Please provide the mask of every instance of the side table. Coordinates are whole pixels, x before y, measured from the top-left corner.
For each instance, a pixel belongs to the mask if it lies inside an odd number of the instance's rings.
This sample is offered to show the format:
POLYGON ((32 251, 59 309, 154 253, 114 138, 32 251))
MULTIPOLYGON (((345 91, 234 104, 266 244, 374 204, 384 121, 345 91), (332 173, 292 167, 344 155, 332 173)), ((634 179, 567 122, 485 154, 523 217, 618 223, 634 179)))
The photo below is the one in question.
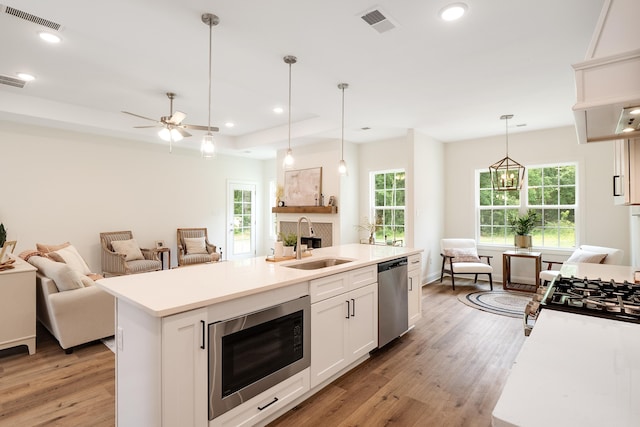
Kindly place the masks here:
POLYGON ((508 290, 514 290, 536 292, 538 285, 542 262, 541 256, 541 252, 520 252, 511 250, 503 252, 503 289, 508 290), (533 285, 525 284, 516 284, 511 281, 511 258, 520 258, 533 259, 535 262, 535 275, 533 285))
POLYGON ((35 354, 36 348, 36 268, 19 258, 15 258, 14 268, 6 270, 0 272, 0 350, 22 345, 26 345, 30 355, 35 354))
POLYGON ((161 267, 163 271, 164 269, 164 254, 167 254, 167 269, 170 269, 171 259, 171 252, 170 248, 166 247, 161 247, 163 248, 157 248, 154 250, 158 253, 161 263, 161 267))

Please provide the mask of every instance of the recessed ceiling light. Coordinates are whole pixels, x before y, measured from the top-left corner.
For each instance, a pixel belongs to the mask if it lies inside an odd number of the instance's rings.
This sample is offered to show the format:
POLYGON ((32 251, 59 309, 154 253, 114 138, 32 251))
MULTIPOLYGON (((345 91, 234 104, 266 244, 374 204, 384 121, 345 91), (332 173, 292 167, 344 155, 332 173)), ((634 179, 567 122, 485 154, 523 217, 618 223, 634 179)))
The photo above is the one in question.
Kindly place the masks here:
POLYGON ((467 5, 463 3, 454 3, 442 8, 439 14, 442 20, 448 21, 452 21, 456 20, 460 18, 465 14, 467 9, 467 5))
POLYGON ((225 125, 226 127, 231 128, 235 126, 235 124, 231 122, 226 122, 225 125))
POLYGON ((636 115, 640 114, 640 107, 636 108, 635 108, 628 113, 632 115, 636 115))
POLYGON ((630 126, 623 128, 622 131, 623 132, 632 132, 636 130, 634 127, 630 126))
POLYGON ((31 74, 19 72, 20 73, 17 73, 18 78, 25 81, 31 81, 35 79, 35 76, 31 75, 31 74))
POLYGON ((48 32, 43 31, 38 33, 41 39, 49 43, 58 43, 62 40, 61 39, 58 35, 48 32))
POLYGON ((281 107, 275 107, 273 110, 274 113, 278 114, 282 114, 284 111, 285 110, 281 107))

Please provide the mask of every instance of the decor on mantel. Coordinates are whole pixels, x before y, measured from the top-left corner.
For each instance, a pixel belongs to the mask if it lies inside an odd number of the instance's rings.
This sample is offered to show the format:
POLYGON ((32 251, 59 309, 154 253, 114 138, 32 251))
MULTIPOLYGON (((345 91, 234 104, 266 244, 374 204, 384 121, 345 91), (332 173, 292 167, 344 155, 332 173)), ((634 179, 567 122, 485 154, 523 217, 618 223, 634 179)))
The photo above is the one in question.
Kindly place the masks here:
POLYGON ((532 239, 531 232, 536 228, 539 217, 538 213, 532 209, 529 209, 525 214, 519 215, 513 215, 508 218, 508 221, 514 233, 514 245, 516 248, 531 249, 532 245, 532 239))
POLYGON ((322 190, 321 186, 322 180, 322 167, 285 171, 285 189, 284 200, 287 206, 322 206, 321 200, 322 198, 322 190))
POLYGON ((341 159, 339 163, 338 171, 341 176, 347 176, 348 172, 346 163, 344 159, 344 111, 345 113, 344 104, 344 90, 350 86, 346 83, 341 83, 337 86, 342 92, 342 115, 341 138, 341 159))
POLYGON ((212 52, 212 27, 219 23, 219 17, 210 13, 206 13, 201 16, 201 21, 209 27, 209 42, 208 85, 208 119, 207 132, 203 137, 201 145, 201 153, 203 158, 213 158, 215 155, 215 148, 213 138, 211 131, 211 96, 212 52))
POLYGON ((291 68, 292 64, 297 63, 297 57, 290 55, 288 55, 283 58, 285 63, 289 64, 289 78, 288 101, 288 149, 285 156, 284 161, 284 168, 287 169, 291 168, 293 166, 294 160, 291 147, 291 68))
POLYGON ((500 191, 520 190, 524 180, 525 167, 509 157, 508 152, 508 121, 514 116, 511 114, 500 116, 500 120, 505 120, 506 136, 506 156, 502 159, 490 166, 489 169, 491 175, 492 189, 500 191))

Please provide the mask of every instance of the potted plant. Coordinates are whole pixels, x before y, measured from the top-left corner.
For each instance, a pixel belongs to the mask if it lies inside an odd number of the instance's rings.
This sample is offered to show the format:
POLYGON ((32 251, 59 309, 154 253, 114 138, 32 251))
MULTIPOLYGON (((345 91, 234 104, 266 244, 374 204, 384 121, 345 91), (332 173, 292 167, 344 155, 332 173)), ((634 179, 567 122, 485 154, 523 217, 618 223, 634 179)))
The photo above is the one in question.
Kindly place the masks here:
POLYGON ((284 246, 283 251, 284 249, 283 256, 293 256, 294 249, 297 242, 297 235, 294 233, 282 234, 281 232, 280 236, 284 246))
POLYGON ((375 233, 377 225, 375 222, 373 222, 369 221, 368 217, 364 217, 361 223, 356 226, 357 229, 365 231, 369 234, 369 244, 374 244, 375 242, 375 233))
POLYGON ((7 235, 5 227, 4 227, 3 223, 0 223, 0 248, 3 247, 3 246, 6 241, 6 237, 7 235))
POLYGON ((509 224, 514 234, 514 245, 519 248, 532 248, 532 240, 531 231, 537 227, 537 223, 539 216, 537 212, 531 209, 529 209, 525 214, 517 215, 512 215, 509 219, 509 224))

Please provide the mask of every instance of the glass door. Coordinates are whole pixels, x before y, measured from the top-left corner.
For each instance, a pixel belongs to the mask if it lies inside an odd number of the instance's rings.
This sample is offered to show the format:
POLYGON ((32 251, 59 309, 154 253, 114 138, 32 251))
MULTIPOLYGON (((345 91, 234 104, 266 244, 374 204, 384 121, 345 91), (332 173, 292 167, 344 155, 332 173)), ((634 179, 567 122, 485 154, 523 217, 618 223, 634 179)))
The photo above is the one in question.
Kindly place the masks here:
POLYGON ((227 255, 228 259, 235 259, 251 257, 255 256, 256 251, 255 248, 256 223, 255 214, 255 199, 256 185, 251 183, 229 182, 229 193, 228 208, 229 228, 227 242, 227 255))

